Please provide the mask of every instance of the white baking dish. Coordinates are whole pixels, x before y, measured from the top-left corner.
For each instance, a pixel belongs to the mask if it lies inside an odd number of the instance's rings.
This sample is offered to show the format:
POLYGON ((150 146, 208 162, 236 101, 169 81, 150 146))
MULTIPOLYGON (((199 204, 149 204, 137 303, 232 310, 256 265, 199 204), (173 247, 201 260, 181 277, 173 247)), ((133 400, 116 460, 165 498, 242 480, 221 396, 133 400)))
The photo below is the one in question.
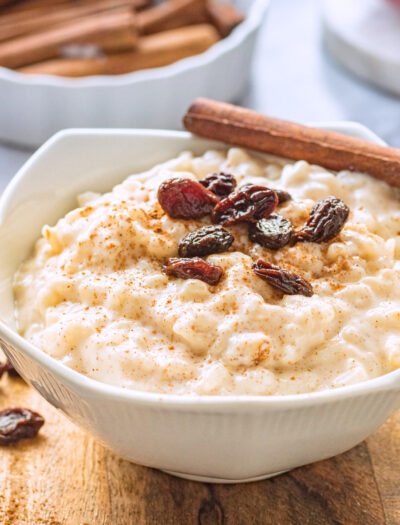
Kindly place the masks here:
POLYGON ((96 76, 81 78, 65 78, 46 75, 26 75, 0 67, 0 140, 32 146, 37 146, 61 129, 72 127, 105 127, 180 128, 181 116, 192 100, 199 96, 204 96, 227 102, 237 101, 243 94, 249 80, 251 61, 259 29, 265 17, 270 0, 236 0, 235 4, 246 14, 246 19, 226 38, 217 43, 204 53, 177 62, 166 67, 150 69, 117 76, 96 76))
MULTIPOLYGON (((17 266, 29 253, 44 223, 53 223, 75 205, 76 194, 86 190, 105 191, 131 173, 140 171, 189 149, 199 154, 216 144, 182 132, 130 130, 72 130, 59 133, 45 144, 24 166, 10 184, 0 201, 0 319, 0 334, 3 349, 21 374, 52 404, 122 457, 137 463, 166 470, 183 477, 222 482, 245 481, 264 478, 289 469, 343 452, 360 442, 378 427, 400 404, 400 370, 359 384, 317 393, 273 397, 239 396, 211 396, 207 397, 163 395, 127 390, 97 382, 75 372, 28 343, 15 330, 13 307, 12 279, 17 266)), ((361 125, 342 123, 322 126, 378 142, 378 138, 361 125)))

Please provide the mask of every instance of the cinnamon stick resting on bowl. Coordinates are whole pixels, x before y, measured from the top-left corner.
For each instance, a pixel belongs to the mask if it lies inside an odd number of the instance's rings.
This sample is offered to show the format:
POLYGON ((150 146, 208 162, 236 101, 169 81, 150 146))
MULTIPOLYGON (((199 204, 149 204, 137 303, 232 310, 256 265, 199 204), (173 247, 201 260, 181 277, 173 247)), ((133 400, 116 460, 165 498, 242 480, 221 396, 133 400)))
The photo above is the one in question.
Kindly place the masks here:
POLYGON ((122 74, 143 69, 165 66, 179 60, 205 51, 220 39, 215 28, 207 23, 192 26, 171 30, 140 38, 134 51, 113 54, 103 57, 95 58, 55 59, 22 68, 18 71, 31 74, 48 74, 72 77, 77 77, 89 75, 99 75, 122 74))
POLYGON ((373 144, 363 140, 334 132, 306 126, 270 117, 240 107, 199 97, 189 108, 183 119, 184 126, 187 130, 200 136, 259 151, 295 160, 304 160, 336 171, 349 170, 367 173, 400 189, 400 150, 394 148, 373 144))

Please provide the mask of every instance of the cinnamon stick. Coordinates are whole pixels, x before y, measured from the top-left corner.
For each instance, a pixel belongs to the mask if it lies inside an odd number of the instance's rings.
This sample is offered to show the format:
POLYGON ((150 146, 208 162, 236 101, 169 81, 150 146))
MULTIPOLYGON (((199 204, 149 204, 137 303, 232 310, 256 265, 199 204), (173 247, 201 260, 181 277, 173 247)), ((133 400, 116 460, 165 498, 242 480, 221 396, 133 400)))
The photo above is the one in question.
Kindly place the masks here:
POLYGON ((205 51, 219 39, 219 35, 214 27, 208 24, 200 24, 192 26, 171 30, 140 38, 135 51, 113 54, 105 57, 81 59, 56 59, 22 68, 18 71, 31 74, 46 74, 73 77, 78 77, 90 75, 99 75, 122 74, 143 69, 165 66, 179 60, 205 51))
POLYGON ((146 10, 137 14, 137 22, 138 30, 140 34, 146 35, 194 24, 205 23, 209 21, 209 19, 206 8, 207 4, 207 0, 168 0, 152 8, 146 10))
POLYGON ((13 0, 0 0, 0 8, 6 8, 13 4, 14 4, 13 0))
MULTIPOLYGON (((67 5, 76 7, 90 4, 92 5, 97 3, 97 0, 16 0, 5 0, 5 4, 3 8, 0 0, 0 15, 7 14, 23 15, 29 12, 35 14, 41 11, 45 14, 45 10, 53 11, 54 10, 67 5)), ((150 0, 132 0, 135 8, 140 8, 148 6, 150 0)), ((116 0, 117 5, 120 0, 116 0)))
POLYGON ((137 41, 134 19, 134 15, 130 9, 123 9, 110 13, 102 13, 95 16, 90 16, 68 22, 64 25, 38 33, 34 33, 0 43, 0 65, 5 67, 16 68, 58 56, 67 45, 74 44, 89 44, 97 47, 102 51, 116 51, 133 48, 137 41))
POLYGON ((183 120, 185 128, 189 131, 206 138, 218 140, 231 144, 295 160, 302 159, 335 171, 350 170, 365 172, 393 186, 400 188, 400 150, 394 148, 373 144, 369 142, 342 134, 306 126, 269 117, 244 108, 199 97, 189 108, 183 120))
POLYGON ((47 9, 52 9, 57 7, 63 4, 69 3, 73 3, 75 5, 79 4, 81 5, 85 2, 93 0, 13 0, 5 1, 3 6, 0 1, 0 14, 14 14, 46 8, 47 9))
POLYGON ((134 9, 134 0, 99 0, 96 2, 89 2, 84 4, 67 2, 54 9, 45 7, 40 9, 35 10, 31 13, 24 11, 0 16, 0 41, 18 37, 22 35, 50 28, 59 25, 63 25, 67 21, 90 15, 94 15, 105 11, 109 11, 121 8, 129 8, 134 9))
POLYGON ((207 5, 207 11, 212 23, 218 30, 222 38, 227 37, 237 25, 244 21, 244 16, 231 4, 210 0, 207 5))

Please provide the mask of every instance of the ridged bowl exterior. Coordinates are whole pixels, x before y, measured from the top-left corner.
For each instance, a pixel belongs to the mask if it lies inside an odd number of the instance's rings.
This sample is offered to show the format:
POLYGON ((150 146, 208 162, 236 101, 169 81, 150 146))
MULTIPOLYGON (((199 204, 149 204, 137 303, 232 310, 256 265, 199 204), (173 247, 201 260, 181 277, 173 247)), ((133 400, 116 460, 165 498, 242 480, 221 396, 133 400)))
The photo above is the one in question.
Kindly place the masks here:
POLYGON ((311 405, 278 408, 272 404, 248 403, 203 405, 190 404, 179 407, 162 402, 150 404, 137 404, 128 399, 109 399, 105 396, 95 396, 77 384, 66 384, 53 373, 45 369, 3 341, 1 347, 24 377, 49 403, 63 411, 68 418, 91 433, 105 445, 123 458, 139 464, 166 470, 196 479, 215 479, 226 482, 241 481, 265 477, 338 454, 349 449, 363 440, 386 420, 400 405, 400 392, 396 390, 376 391, 311 405))
POLYGON ((0 103, 0 140, 31 146, 38 146, 59 130, 72 127, 163 128, 181 128, 181 115, 198 95, 228 102, 239 100, 247 86, 257 34, 267 12, 270 0, 237 0, 238 6, 249 16, 230 36, 219 42, 203 54, 185 59, 169 66, 115 76, 97 76, 73 79, 43 75, 25 75, 0 67, 0 100, 7 103, 0 103))
MULTIPOLYGON (((176 474, 193 479, 229 482, 261 478, 343 452, 360 442, 384 422, 389 415, 400 406, 400 370, 360 384, 323 392, 288 396, 169 396, 122 389, 94 381, 64 366, 20 337, 13 327, 12 277, 20 261, 26 257, 44 222, 52 222, 75 204, 72 197, 85 188, 103 191, 132 171, 139 171, 187 149, 200 153, 215 144, 185 133, 154 131, 98 131, 69 131, 59 134, 40 149, 14 179, 0 201, 0 252, 8 256, 0 258, 0 333, 1 347, 21 374, 49 403, 63 411, 68 418, 88 431, 119 455, 136 463, 170 471, 176 474)), ((323 126, 372 140, 379 141, 371 132, 354 123, 323 126)))

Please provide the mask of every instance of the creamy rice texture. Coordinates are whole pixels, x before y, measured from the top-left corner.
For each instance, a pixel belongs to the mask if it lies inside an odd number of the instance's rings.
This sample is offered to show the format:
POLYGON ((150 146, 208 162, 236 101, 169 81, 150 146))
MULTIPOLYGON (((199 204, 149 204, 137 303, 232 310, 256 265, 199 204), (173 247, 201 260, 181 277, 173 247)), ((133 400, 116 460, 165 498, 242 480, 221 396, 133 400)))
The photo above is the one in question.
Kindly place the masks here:
POLYGON ((290 163, 274 158, 261 159, 235 147, 227 151, 211 151, 198 158, 186 153, 143 174, 130 176, 106 195, 86 194, 79 197, 79 208, 70 212, 53 227, 45 226, 31 258, 22 265, 15 278, 16 308, 20 331, 29 341, 66 365, 99 381, 132 389, 179 394, 243 394, 264 395, 300 393, 340 387, 384 374, 400 366, 400 211, 398 191, 366 175, 347 172, 335 174, 302 161, 290 163), (166 215, 157 202, 157 189, 162 181, 176 176, 200 179, 215 171, 227 171, 236 176, 239 185, 248 182, 289 190, 294 199, 280 206, 279 213, 290 219, 296 228, 303 225, 314 202, 332 194, 344 201, 351 210, 350 216, 339 236, 328 243, 299 243, 274 252, 248 241, 246 227, 240 224, 229 229, 236 239, 229 252, 207 256, 207 260, 222 267, 225 273, 218 286, 210 286, 199 280, 184 280, 163 275, 161 267, 166 258, 177 256, 178 241, 187 233, 210 222, 209 217, 195 221, 173 220, 166 215), (311 297, 283 295, 251 272, 251 263, 259 257, 300 274, 312 283, 315 294, 311 297))

